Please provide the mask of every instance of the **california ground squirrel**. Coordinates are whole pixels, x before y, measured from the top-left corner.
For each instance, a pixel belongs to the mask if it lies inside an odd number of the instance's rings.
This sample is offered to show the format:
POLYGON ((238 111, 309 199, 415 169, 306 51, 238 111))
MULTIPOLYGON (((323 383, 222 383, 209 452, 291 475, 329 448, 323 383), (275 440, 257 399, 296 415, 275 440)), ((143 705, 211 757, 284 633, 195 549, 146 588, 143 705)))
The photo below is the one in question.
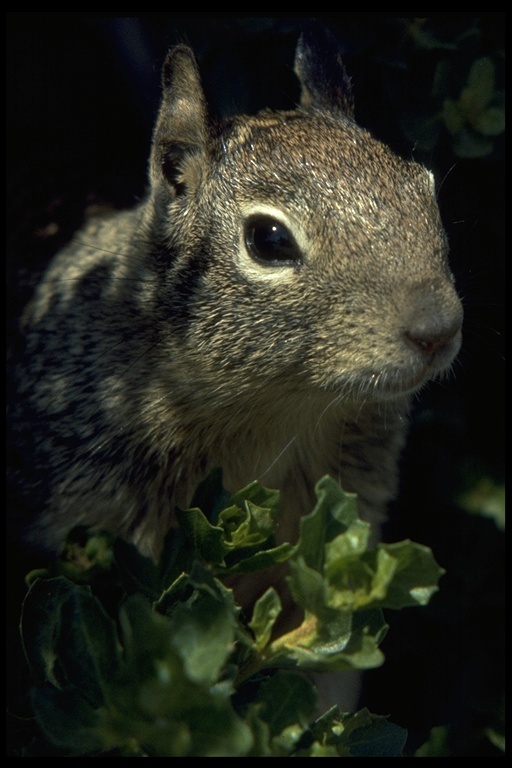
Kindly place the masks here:
POLYGON ((163 97, 151 148, 148 196, 136 209, 89 221, 52 262, 23 318, 28 360, 21 372, 15 437, 29 467, 22 488, 37 501, 38 518, 30 527, 30 540, 47 549, 56 549, 70 528, 79 524, 111 529, 156 559, 166 532, 174 523, 175 505, 186 508, 196 487, 213 467, 222 467, 225 487, 234 492, 254 479, 281 490, 283 511, 279 538, 294 541, 301 515, 312 511, 314 483, 327 472, 358 496, 362 516, 377 524, 397 489, 397 463, 405 438, 411 397, 427 381, 448 371, 460 346, 462 311, 447 261, 447 243, 438 212, 432 175, 420 165, 399 158, 355 123, 351 88, 337 49, 327 33, 305 30, 296 49, 295 70, 302 86, 300 107, 290 111, 268 111, 218 122, 210 117, 191 49, 180 44, 168 53, 163 69, 163 97))

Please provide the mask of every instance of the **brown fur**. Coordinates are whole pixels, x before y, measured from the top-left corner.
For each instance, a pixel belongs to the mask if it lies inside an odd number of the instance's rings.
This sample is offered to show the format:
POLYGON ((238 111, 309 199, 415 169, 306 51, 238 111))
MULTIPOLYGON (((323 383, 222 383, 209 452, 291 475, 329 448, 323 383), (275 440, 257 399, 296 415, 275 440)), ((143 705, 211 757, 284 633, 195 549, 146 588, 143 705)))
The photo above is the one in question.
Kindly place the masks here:
MULTIPOLYGON (((295 68, 303 87, 301 106, 294 111, 238 116, 221 125, 210 120, 193 54, 181 44, 168 53, 163 72, 163 98, 152 145, 149 195, 136 209, 87 223, 50 265, 24 318, 28 362, 22 373, 16 428, 28 469, 23 488, 38 498, 38 517, 29 527, 31 541, 54 550, 71 527, 80 524, 110 528, 156 559, 166 533, 175 523, 174 505, 187 506, 197 485, 213 467, 222 467, 227 490, 235 491, 255 479, 282 492, 283 510, 280 539, 295 539, 300 516, 312 510, 314 482, 328 472, 358 496, 362 515, 378 523, 397 488, 397 463, 405 438, 410 398, 426 381, 448 370, 459 348, 462 312, 447 261, 447 247, 429 171, 400 159, 354 122, 352 94, 339 54, 305 36, 298 45, 295 68), (271 216, 289 230, 297 246, 289 263, 263 262, 249 252, 244 237, 245 222, 258 215, 271 216)), ((248 601, 265 586, 248 582, 240 591, 248 601)))

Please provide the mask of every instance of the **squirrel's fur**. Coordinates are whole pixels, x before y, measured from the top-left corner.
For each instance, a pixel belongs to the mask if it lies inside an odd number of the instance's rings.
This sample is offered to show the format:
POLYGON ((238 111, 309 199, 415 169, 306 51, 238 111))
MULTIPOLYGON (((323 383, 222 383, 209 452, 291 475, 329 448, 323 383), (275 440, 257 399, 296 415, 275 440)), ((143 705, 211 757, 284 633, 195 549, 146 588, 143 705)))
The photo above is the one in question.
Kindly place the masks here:
POLYGON ((54 551, 71 528, 79 524, 111 529, 157 559, 166 532, 175 524, 175 505, 186 508, 197 485, 215 467, 222 468, 225 487, 233 493, 254 479, 281 490, 282 510, 279 538, 294 541, 300 516, 312 510, 314 483, 327 472, 358 497, 363 517, 378 522, 397 489, 397 464, 405 437, 411 396, 428 380, 448 370, 460 346, 462 310, 448 265, 446 239, 439 216, 432 175, 420 165, 401 159, 355 123, 350 84, 333 41, 305 33, 297 46, 295 69, 302 86, 301 104, 296 110, 235 117, 221 123, 210 119, 193 53, 182 44, 169 51, 163 69, 163 97, 151 147, 149 195, 136 209, 88 222, 52 262, 23 318, 27 358, 21 373, 15 426, 19 451, 28 461, 22 489, 37 501, 37 516, 28 527, 31 542, 54 551))

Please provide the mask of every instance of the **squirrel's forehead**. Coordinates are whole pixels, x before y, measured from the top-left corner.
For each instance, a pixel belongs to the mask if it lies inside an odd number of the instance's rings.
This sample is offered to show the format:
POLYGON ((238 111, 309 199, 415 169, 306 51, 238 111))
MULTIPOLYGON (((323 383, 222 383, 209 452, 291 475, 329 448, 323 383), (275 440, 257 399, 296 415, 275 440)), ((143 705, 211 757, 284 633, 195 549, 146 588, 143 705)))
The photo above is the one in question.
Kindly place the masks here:
POLYGON ((281 120, 281 129, 276 131, 277 121, 262 125, 252 126, 236 139, 232 134, 229 145, 225 145, 220 167, 214 175, 217 185, 223 176, 230 195, 253 195, 278 201, 283 195, 288 202, 290 197, 298 203, 306 198, 313 211, 332 203, 351 205, 354 210, 361 206, 366 212, 369 198, 376 206, 387 205, 399 209, 406 198, 409 205, 424 205, 429 198, 434 200, 434 185, 432 175, 421 165, 399 158, 367 132, 349 120, 340 122, 307 119, 309 129, 306 133, 306 119, 281 120), (309 128, 313 125, 315 129, 313 136, 309 128))
POLYGON ((367 131, 349 119, 333 119, 293 112, 259 116, 230 132, 223 142, 223 157, 232 172, 238 166, 247 177, 259 175, 275 174, 276 168, 289 181, 303 177, 312 181, 319 178, 323 183, 342 184, 348 179, 362 187, 389 186, 391 182, 413 184, 424 190, 433 191, 432 175, 420 165, 400 158, 367 131))

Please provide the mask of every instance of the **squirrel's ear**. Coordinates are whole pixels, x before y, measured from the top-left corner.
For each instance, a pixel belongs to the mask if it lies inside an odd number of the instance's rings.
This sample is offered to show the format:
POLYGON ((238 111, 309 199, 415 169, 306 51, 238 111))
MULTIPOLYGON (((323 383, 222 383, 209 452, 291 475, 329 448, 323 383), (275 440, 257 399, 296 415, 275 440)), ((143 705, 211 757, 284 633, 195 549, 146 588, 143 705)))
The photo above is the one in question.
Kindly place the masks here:
POLYGON ((334 114, 342 114, 354 120, 354 104, 351 83, 344 67, 338 42, 329 30, 319 23, 309 22, 302 32, 297 45, 295 59, 294 70, 301 83, 301 95, 300 106, 307 110, 316 109, 334 114))
POLYGON ((163 96, 153 136, 151 159, 151 175, 153 184, 163 178, 173 187, 176 194, 180 194, 187 188, 195 183, 207 150, 209 131, 206 103, 195 58, 190 48, 184 45, 178 45, 168 52, 163 66, 162 77, 163 96))

